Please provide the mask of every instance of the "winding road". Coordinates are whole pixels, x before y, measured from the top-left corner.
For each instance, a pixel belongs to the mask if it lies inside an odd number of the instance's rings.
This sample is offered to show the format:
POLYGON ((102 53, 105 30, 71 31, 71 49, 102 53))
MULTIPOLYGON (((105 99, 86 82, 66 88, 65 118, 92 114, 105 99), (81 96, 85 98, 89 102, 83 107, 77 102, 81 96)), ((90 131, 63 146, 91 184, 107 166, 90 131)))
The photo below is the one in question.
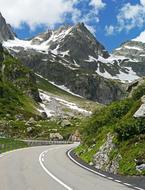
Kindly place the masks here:
POLYGON ((55 145, 39 147, 28 148, 7 153, 0 156, 0 190, 127 190, 132 189, 122 184, 104 178, 100 176, 90 172, 80 167, 73 162, 66 156, 66 152, 70 149, 77 145, 74 144, 72 145, 55 145))

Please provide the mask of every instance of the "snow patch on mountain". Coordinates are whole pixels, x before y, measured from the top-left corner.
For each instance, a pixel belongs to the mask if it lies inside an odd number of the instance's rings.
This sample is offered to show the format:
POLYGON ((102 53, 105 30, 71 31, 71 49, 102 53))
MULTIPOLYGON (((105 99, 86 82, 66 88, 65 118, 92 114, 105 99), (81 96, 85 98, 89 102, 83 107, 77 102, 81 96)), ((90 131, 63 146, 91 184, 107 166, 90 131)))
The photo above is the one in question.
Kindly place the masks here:
POLYGON ((64 113, 63 113, 65 109, 69 109, 72 112, 74 112, 74 114, 79 113, 83 115, 88 116, 92 114, 92 112, 79 107, 77 104, 67 101, 56 96, 51 94, 49 94, 45 91, 43 91, 39 89, 39 94, 42 100, 42 103, 40 103, 40 108, 42 108, 37 110, 41 113, 44 112, 46 113, 48 118, 50 118, 54 116, 60 116, 62 114, 66 114, 64 113))
POLYGON ((125 67, 126 71, 126 72, 119 71, 120 73, 114 76, 113 76, 105 70, 104 72, 101 72, 99 66, 97 70, 96 69, 96 73, 97 73, 101 76, 108 79, 114 79, 118 80, 117 79, 124 83, 127 82, 131 82, 140 78, 132 69, 131 67, 125 67))
POLYGON ((43 75, 40 75, 36 73, 34 74, 41 78, 47 81, 53 85, 59 88, 60 89, 65 91, 77 97, 83 98, 83 97, 79 95, 74 93, 64 85, 58 85, 54 82, 50 81, 42 76, 43 75))
POLYGON ((144 50, 140 47, 134 46, 129 46, 125 45, 124 48, 136 50, 140 51, 144 50))
POLYGON ((106 64, 113 64, 114 62, 115 61, 122 60, 122 61, 126 59, 129 59, 124 56, 116 56, 111 54, 110 57, 106 58, 104 58, 100 56, 97 57, 99 58, 92 57, 94 56, 89 55, 89 59, 85 60, 87 62, 100 62, 106 64))
POLYGON ((47 51, 48 53, 48 46, 44 45, 45 44, 37 45, 33 45, 32 46, 31 41, 23 40, 21 40, 17 38, 13 39, 15 40, 10 40, 3 42, 3 46, 7 48, 15 48, 13 49, 20 47, 20 48, 24 48, 24 50, 33 49, 37 51, 47 51))
POLYGON ((73 95, 78 97, 83 98, 83 97, 79 95, 74 93, 72 91, 71 92, 69 88, 68 88, 64 85, 58 85, 51 81, 49 81, 50 83, 59 88, 73 95))
POLYGON ((132 40, 133 41, 138 41, 144 43, 145 43, 145 31, 141 32, 141 34, 139 36, 132 40))

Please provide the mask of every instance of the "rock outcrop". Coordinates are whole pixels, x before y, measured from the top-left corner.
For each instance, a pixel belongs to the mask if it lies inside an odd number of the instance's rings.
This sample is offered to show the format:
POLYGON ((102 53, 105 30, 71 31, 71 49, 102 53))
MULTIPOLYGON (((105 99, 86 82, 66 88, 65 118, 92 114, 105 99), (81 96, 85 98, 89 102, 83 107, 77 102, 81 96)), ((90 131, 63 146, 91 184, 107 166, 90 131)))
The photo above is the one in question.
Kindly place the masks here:
POLYGON ((14 33, 13 33, 10 25, 6 23, 5 19, 4 18, 0 12, 0 42, 6 41, 9 40, 14 40, 15 37, 14 33))
POLYGON ((108 172, 117 174, 117 171, 119 167, 119 162, 121 159, 121 155, 117 154, 113 159, 114 160, 110 160, 110 153, 116 149, 117 149, 116 145, 113 142, 113 140, 114 136, 109 133, 107 136, 106 142, 100 147, 99 151, 95 154, 93 158, 94 166, 98 169, 100 169, 108 172))
POLYGON ((141 99, 142 104, 139 109, 135 112, 134 117, 137 118, 145 118, 145 97, 144 95, 141 99))

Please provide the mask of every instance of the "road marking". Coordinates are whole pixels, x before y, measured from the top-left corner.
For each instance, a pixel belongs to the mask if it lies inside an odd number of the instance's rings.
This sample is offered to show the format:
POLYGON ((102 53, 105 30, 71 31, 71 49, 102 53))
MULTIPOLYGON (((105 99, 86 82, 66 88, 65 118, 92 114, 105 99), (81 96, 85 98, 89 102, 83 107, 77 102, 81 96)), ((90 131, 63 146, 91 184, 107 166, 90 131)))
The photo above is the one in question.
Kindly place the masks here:
POLYGON ((44 158, 41 158, 42 162, 44 162, 44 158))
POLYGON ((114 180, 115 182, 122 183, 120 180, 114 180))
POLYGON ((123 182, 119 180, 115 180, 114 178, 110 177, 108 177, 105 175, 93 170, 94 169, 91 169, 83 165, 78 162, 73 158, 72 157, 70 154, 73 149, 70 149, 67 153, 67 154, 70 159, 71 160, 78 165, 83 168, 100 176, 110 180, 114 180, 114 181, 125 185, 129 187, 133 187, 134 189, 141 190, 145 190, 145 189, 144 189, 137 187, 134 186, 128 183, 123 183, 123 182))
POLYGON ((145 190, 143 189, 138 187, 134 187, 138 190, 145 190))
MULTIPOLYGON (((53 174, 49 171, 47 169, 42 162, 42 156, 45 152, 46 154, 46 151, 45 151, 41 153, 39 157, 39 161, 41 166, 45 172, 57 182, 68 190, 74 190, 72 188, 67 185, 58 178, 53 174)), ((56 147, 58 148, 52 148, 48 150, 47 151, 47 152, 53 150, 58 149, 60 149, 60 147, 56 147)))
POLYGON ((106 177, 110 180, 113 180, 113 178, 111 177, 106 177))
POLYGON ((69 158, 75 163, 81 167, 96 174, 102 177, 107 178, 107 176, 103 174, 93 170, 81 164, 71 157, 70 153, 72 150, 72 149, 67 152, 69 153, 67 153, 69 158))
POLYGON ((127 186, 131 186, 133 185, 126 183, 122 183, 127 186))

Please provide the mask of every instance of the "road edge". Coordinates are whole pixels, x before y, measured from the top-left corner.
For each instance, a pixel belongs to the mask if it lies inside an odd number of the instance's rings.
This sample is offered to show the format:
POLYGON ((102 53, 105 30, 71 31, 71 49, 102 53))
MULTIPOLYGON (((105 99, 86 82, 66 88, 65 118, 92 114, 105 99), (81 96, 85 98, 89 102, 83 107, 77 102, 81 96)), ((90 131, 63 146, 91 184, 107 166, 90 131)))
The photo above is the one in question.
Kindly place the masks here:
POLYGON ((145 186, 143 186, 143 184, 145 185, 145 178, 141 178, 143 179, 143 181, 139 181, 133 177, 132 178, 130 177, 126 177, 118 175, 107 173, 109 172, 104 172, 99 170, 92 166, 91 166, 82 160, 77 156, 76 155, 74 152, 74 148, 71 149, 66 152, 67 156, 69 159, 80 167, 99 176, 115 182, 126 186, 129 188, 131 188, 137 190, 145 190, 145 186))

